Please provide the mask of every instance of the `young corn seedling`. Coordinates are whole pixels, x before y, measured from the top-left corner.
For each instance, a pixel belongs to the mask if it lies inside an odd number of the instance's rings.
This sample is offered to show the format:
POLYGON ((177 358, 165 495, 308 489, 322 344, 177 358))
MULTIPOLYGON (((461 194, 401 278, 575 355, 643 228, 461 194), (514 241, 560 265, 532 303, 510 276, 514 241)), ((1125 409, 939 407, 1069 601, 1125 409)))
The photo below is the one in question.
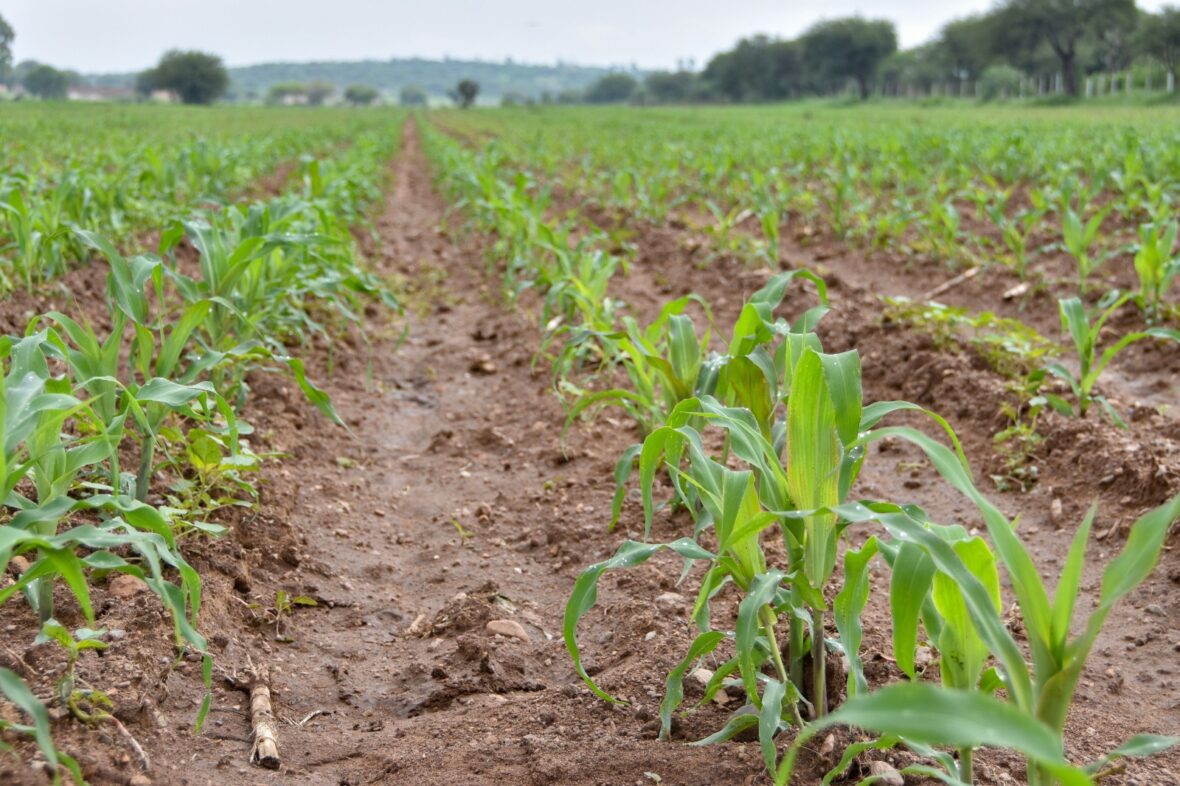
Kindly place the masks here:
MULTIPOLYGON (((952 784, 971 784, 970 751, 983 745, 1010 748, 1027 756, 1029 786, 1092 786, 1118 757, 1151 755, 1180 742, 1178 738, 1139 734, 1098 760, 1079 767, 1064 757, 1064 727, 1076 687, 1100 631, 1117 604, 1149 576, 1158 560, 1170 527, 1180 518, 1180 495, 1144 515, 1132 525, 1124 550, 1105 566, 1096 605, 1075 636, 1074 624, 1087 544, 1095 514, 1092 507, 1076 532, 1053 596, 1007 518, 972 487, 969 474, 945 475, 980 508, 1000 562, 1009 574, 1028 640, 1029 661, 1008 629, 996 600, 989 558, 983 546, 970 544, 961 529, 932 527, 919 509, 877 505, 844 514, 853 519, 874 518, 904 544, 893 559, 895 625, 904 628, 901 636, 894 630, 899 663, 909 663, 916 617, 920 612, 932 639, 950 649, 956 682, 973 679, 981 641, 997 664, 994 677, 987 671, 970 687, 906 683, 852 698, 823 722, 811 725, 797 737, 778 769, 775 784, 788 784, 798 751, 825 728, 840 722, 882 734, 885 746, 901 741, 940 761, 946 771, 938 778, 952 784), (951 746, 961 751, 958 764, 938 755, 930 746, 951 746), (978 639, 948 634, 946 625, 966 632, 966 616, 978 639), (916 556, 913 547, 925 552, 928 564, 916 556), (937 576, 945 576, 941 601, 937 576), (1003 699, 993 693, 1001 685, 1007 693, 1003 699), (915 557, 903 559, 905 548, 915 557), (961 653, 973 653, 968 662, 961 653)), ((934 464, 954 468, 956 457, 944 447, 929 440, 922 446, 934 464)))
MULTIPOLYGON (((950 576, 937 570, 933 562, 920 546, 911 541, 882 545, 892 571, 890 599, 892 617, 894 654, 898 667, 912 680, 917 679, 915 660, 919 617, 937 653, 942 685, 950 690, 993 692, 1003 684, 994 670, 985 671, 985 666, 990 654, 986 644, 973 625, 962 590, 950 576)), ((1000 580, 996 559, 984 540, 977 537, 969 537, 958 528, 947 527, 936 530, 946 538, 965 567, 982 585, 997 614, 1002 613, 1000 580)), ((959 748, 956 774, 963 783, 973 784, 973 745, 959 748)))
MULTIPOLYGON (((768 766, 774 771, 774 736, 784 727, 801 723, 800 703, 809 706, 815 719, 827 713, 825 618, 829 607, 823 594, 835 568, 838 542, 846 527, 842 506, 864 460, 864 447, 880 431, 914 439, 929 439, 907 428, 875 429, 881 418, 894 411, 920 409, 904 402, 888 402, 862 408, 859 361, 855 351, 831 356, 817 350, 818 338, 796 342, 785 369, 786 419, 781 428, 787 458, 748 408, 727 406, 713 397, 688 399, 676 407, 665 425, 647 436, 639 457, 641 488, 648 530, 653 512, 653 478, 662 466, 695 518, 694 536, 665 544, 626 542, 611 560, 589 567, 578 580, 566 611, 564 637, 579 673, 597 695, 613 701, 585 672, 576 636, 578 621, 595 604, 598 578, 608 569, 638 565, 666 547, 691 561, 708 561, 692 616, 702 630, 685 659, 669 676, 661 715, 665 734, 682 697, 681 680, 694 661, 732 637, 738 654, 719 669, 705 694, 714 693, 728 675, 739 671, 745 693, 757 712, 735 714, 723 730, 701 742, 717 742, 756 724, 768 766), (710 629, 709 600, 729 581, 743 592, 736 632, 732 636, 710 629), (703 438, 693 422, 724 430, 729 448, 749 469, 733 470, 706 455, 703 438), (770 567, 760 541, 761 532, 778 525, 788 553, 783 567, 770 567), (784 615, 790 628, 784 654, 775 626, 784 615), (717 540, 716 551, 707 550, 698 538, 709 529, 717 540), (773 666, 774 678, 761 674, 765 665, 773 666)), ((857 657, 860 609, 867 595, 854 587, 839 597, 835 616, 843 647, 851 660, 857 657)), ((864 690, 863 678, 850 679, 850 691, 864 690)), ((940 471, 965 473, 958 457, 954 467, 940 471)))
MULTIPOLYGON (((33 738, 48 765, 54 786, 62 784, 61 772, 63 768, 72 776, 75 786, 85 783, 80 767, 74 758, 57 749, 51 735, 49 711, 17 674, 6 668, 0 668, 0 694, 28 717, 33 725, 19 723, 0 717, 0 732, 13 732, 33 738)), ((12 748, 6 741, 0 739, 0 753, 10 753, 12 748)))
MULTIPOLYGON (((570 417, 598 403, 617 403, 635 415, 646 435, 665 420, 676 404, 691 397, 714 395, 728 405, 745 407, 753 413, 765 438, 781 444, 785 431, 774 437, 778 403, 788 365, 810 344, 819 345, 811 331, 828 310, 826 282, 808 270, 800 269, 778 273, 748 299, 735 323, 728 351, 723 355, 714 352, 705 358, 709 333, 698 340, 691 319, 681 314, 689 299, 681 299, 668 304, 651 328, 641 351, 634 352, 624 346, 618 357, 632 379, 633 390, 615 389, 585 396, 570 417), (774 312, 783 302, 790 284, 797 278, 815 285, 820 302, 789 323, 774 316, 774 312), (659 342, 651 340, 663 333, 666 324, 668 332, 663 359, 659 342), (655 398, 656 382, 663 399, 655 398), (646 412, 651 414, 650 420, 641 419, 646 412)), ((612 511, 611 527, 617 522, 628 481, 641 446, 636 445, 623 452, 616 469, 616 491, 612 511)))
POLYGON ((709 328, 699 337, 693 319, 684 311, 693 303, 700 305, 711 323, 711 313, 703 300, 695 296, 687 296, 667 303, 656 319, 643 330, 632 317, 624 317, 624 331, 608 333, 591 330, 580 331, 572 336, 554 362, 554 374, 561 390, 576 396, 567 414, 566 429, 587 411, 604 406, 619 406, 636 420, 645 435, 664 421, 676 404, 701 392, 710 393, 715 388, 716 366, 707 362, 705 354, 710 338, 709 328), (603 358, 609 366, 618 363, 626 372, 631 386, 599 390, 585 389, 573 383, 570 376, 587 343, 594 343, 596 348, 593 353, 603 358))
POLYGON ((989 204, 986 208, 986 213, 1001 233, 1001 238, 1011 257, 1012 268, 1022 280, 1027 277, 1029 256, 1028 243, 1043 217, 1043 211, 1035 207, 1021 211, 1013 217, 1008 217, 1005 212, 1006 200, 998 204, 989 204))
POLYGON ((1180 226, 1174 219, 1163 223, 1156 222, 1143 225, 1139 229, 1140 240, 1134 259, 1134 266, 1139 280, 1140 288, 1137 303, 1152 322, 1160 318, 1165 296, 1180 269, 1180 258, 1175 252, 1177 236, 1180 226))
MULTIPOLYGON (((1133 343, 1150 338, 1180 341, 1180 331, 1170 328, 1154 327, 1126 334, 1099 354, 1100 334, 1108 319, 1131 298, 1131 294, 1120 294, 1116 291, 1109 294, 1099 305, 1100 311, 1093 323, 1079 297, 1059 300, 1059 308, 1063 329, 1072 339, 1076 353, 1079 369, 1076 373, 1059 363, 1050 363, 1045 367, 1049 372, 1068 383, 1076 401, 1076 415, 1084 417, 1093 403, 1098 403, 1113 421, 1121 427, 1127 426, 1115 409, 1105 397, 1095 392, 1096 383, 1104 370, 1122 350, 1133 343)), ((1075 408, 1057 396, 1046 395, 1047 400, 1056 410, 1073 415, 1075 408)))
POLYGON ((1062 235, 1065 248, 1074 259, 1077 267, 1077 284, 1079 293, 1084 292, 1091 274, 1100 261, 1092 257, 1092 250, 1101 230, 1102 224, 1111 210, 1109 206, 1098 211, 1084 223, 1078 213, 1071 207, 1066 207, 1062 216, 1062 235))

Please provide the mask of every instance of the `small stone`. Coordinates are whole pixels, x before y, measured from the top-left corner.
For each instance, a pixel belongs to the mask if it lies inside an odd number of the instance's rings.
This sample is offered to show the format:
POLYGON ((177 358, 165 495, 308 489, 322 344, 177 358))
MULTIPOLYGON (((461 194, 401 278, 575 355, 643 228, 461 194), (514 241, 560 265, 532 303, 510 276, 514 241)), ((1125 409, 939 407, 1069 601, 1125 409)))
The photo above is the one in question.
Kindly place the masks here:
POLYGON ((869 766, 870 775, 877 777, 877 783, 884 784, 887 786, 905 786, 905 782, 904 778, 893 766, 886 762, 882 761, 872 761, 869 766))
POLYGON ((1055 528, 1060 529, 1062 526, 1064 516, 1062 500, 1056 497, 1052 501, 1050 507, 1050 521, 1055 528))
POLYGON ((530 642, 530 637, 523 627, 518 622, 511 620, 498 619, 489 621, 486 625, 486 632, 493 635, 499 635, 512 638, 516 638, 525 642, 530 642))
POLYGON ((672 592, 665 592, 655 598, 656 606, 665 611, 674 611, 682 609, 686 603, 686 598, 682 595, 672 592))
POLYGON ((1147 614, 1163 617, 1167 616, 1166 610, 1159 604, 1151 604, 1146 606, 1144 610, 1147 614))
POLYGON ((835 746, 835 734, 829 734, 824 740, 819 750, 819 757, 826 757, 833 753, 835 746))
POLYGON ((150 778, 144 774, 138 773, 131 777, 128 782, 129 786, 151 786, 152 782, 150 778))
POLYGON ((126 636, 126 631, 122 629, 110 629, 107 633, 107 635, 111 640, 116 641, 124 639, 126 636))
POLYGON ((690 679, 701 687, 704 688, 714 676, 714 672, 706 668, 698 667, 689 674, 690 679))
POLYGON ((108 583, 108 592, 113 596, 120 599, 129 599, 143 592, 148 591, 149 587, 143 580, 129 574, 118 574, 108 583))
POLYGON ((9 562, 8 570, 15 578, 19 578, 23 573, 27 571, 30 565, 27 559, 22 556, 18 555, 12 557, 9 562))
POLYGON ((489 358, 485 356, 476 359, 469 365, 469 370, 474 373, 484 375, 491 375, 496 373, 497 369, 496 364, 489 358))

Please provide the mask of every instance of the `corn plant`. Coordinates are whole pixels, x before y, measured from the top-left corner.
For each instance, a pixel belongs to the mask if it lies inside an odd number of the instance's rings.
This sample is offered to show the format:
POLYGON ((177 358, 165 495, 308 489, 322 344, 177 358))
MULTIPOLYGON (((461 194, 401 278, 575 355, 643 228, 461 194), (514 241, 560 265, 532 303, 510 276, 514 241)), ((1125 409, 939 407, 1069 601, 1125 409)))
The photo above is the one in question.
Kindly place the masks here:
POLYGON ((1029 253, 1028 244, 1044 215, 1044 211, 1035 206, 1029 209, 1023 210, 1010 218, 1006 213, 1006 199, 988 205, 985 209, 986 213, 1001 233, 1001 238, 1011 257, 1013 269, 1022 280, 1026 277, 1029 253))
MULTIPOLYGON (((33 693, 19 676, 7 668, 0 668, 0 694, 32 720, 32 725, 17 723, 0 717, 0 732, 12 732, 33 738, 48 765, 55 786, 62 783, 61 770, 65 769, 72 777, 75 785, 85 783, 79 765, 73 757, 57 749, 52 739, 49 714, 43 703, 35 697, 33 693)), ((12 748, 6 741, 0 739, 0 753, 11 752, 12 748)))
POLYGON ((590 329, 579 330, 567 340, 561 354, 554 362, 554 374, 562 391, 573 395, 574 399, 567 413, 566 430, 578 418, 588 411, 608 405, 619 406, 635 419, 644 435, 663 422, 676 404, 701 392, 711 392, 715 386, 716 364, 709 363, 705 353, 710 339, 709 328, 699 337, 692 317, 683 312, 694 302, 702 307, 712 322, 707 304, 699 297, 688 296, 666 303, 653 323, 642 329, 633 317, 623 317, 624 330, 607 333, 590 329), (585 353, 585 344, 595 344, 593 352, 608 369, 617 363, 626 371, 630 386, 596 390, 579 387, 570 378, 578 358, 585 353))
POLYGON ((1100 375, 1120 352, 1133 343, 1150 338, 1180 342, 1180 331, 1171 328, 1151 327, 1124 335, 1099 353, 1099 344, 1102 330, 1109 318, 1131 298, 1131 294, 1121 294, 1116 291, 1109 294, 1100 304, 1096 319, 1089 314, 1079 298, 1069 298, 1058 301, 1063 331, 1069 335, 1073 342, 1078 364, 1077 373, 1057 362, 1046 365, 1047 371, 1068 383, 1077 405, 1072 405, 1056 396, 1047 395, 1047 400, 1056 410, 1084 417, 1093 403, 1098 403, 1112 420, 1122 428, 1126 425, 1113 406, 1105 397, 1094 391, 1100 375))
MULTIPOLYGON (((1139 734, 1106 756, 1081 768, 1064 760, 1064 726, 1076 687, 1099 632, 1118 603, 1148 577, 1158 560, 1170 527, 1180 516, 1180 495, 1139 518, 1132 526, 1124 550, 1105 566, 1097 602, 1077 636, 1072 633, 1088 540, 1095 512, 1092 507, 1076 532, 1053 596, 1007 518, 971 486, 970 476, 952 471, 943 475, 974 500, 983 516, 997 556, 1008 572, 1025 627, 1031 656, 1029 661, 1006 627, 998 602, 990 549, 958 528, 933 528, 919 509, 880 505, 844 513, 852 519, 875 519, 903 543, 893 558, 893 604, 898 665, 912 667, 916 615, 921 614, 929 633, 956 675, 941 688, 917 683, 887 687, 873 694, 854 696, 824 722, 810 726, 794 742, 777 771, 776 784, 788 784, 798 750, 831 723, 848 723, 920 746, 949 745, 962 751, 956 765, 942 759, 953 782, 971 784, 971 750, 982 745, 1007 747, 1027 755, 1030 786, 1092 784, 1117 757, 1154 754, 1180 741, 1176 738, 1139 734), (995 678, 979 671, 987 654, 998 662, 995 678), (1001 685, 1006 691, 1006 700, 993 695, 1001 685)), ((958 459, 945 447, 928 439, 920 443, 935 464, 954 469, 958 459)))
MULTIPOLYGON (((727 352, 704 355, 709 343, 709 333, 698 339, 691 318, 681 313, 691 300, 698 300, 709 314, 707 305, 693 296, 670 302, 642 338, 629 322, 631 340, 620 340, 614 355, 628 373, 633 387, 593 392, 581 391, 565 380, 563 389, 576 391, 578 396, 568 416, 566 425, 589 408, 611 404, 621 406, 635 417, 645 435, 664 421, 678 403, 692 397, 715 396, 730 406, 744 406, 754 414, 762 434, 770 440, 776 427, 778 398, 789 363, 814 337, 810 332, 828 310, 827 284, 812 272, 802 268, 777 274, 747 300, 734 326, 727 352), (790 283, 798 278, 814 284, 821 303, 806 310, 791 323, 775 317, 774 312, 783 303, 790 283)), ((611 528, 617 523, 628 482, 642 446, 635 445, 622 452, 615 471, 616 490, 612 507, 611 528)))
POLYGON ((1061 230, 1065 248, 1074 259, 1077 267, 1077 284, 1079 292, 1083 292, 1092 273, 1098 262, 1092 255, 1092 249, 1101 229, 1102 225, 1110 211, 1110 207, 1099 210, 1083 223, 1082 219, 1073 207, 1067 206, 1062 214, 1062 223, 1061 230))
POLYGON ((1151 223, 1140 226, 1139 231, 1140 240, 1134 259, 1134 265, 1139 281, 1140 289, 1137 301, 1140 308, 1154 321, 1160 318, 1165 296, 1170 288, 1173 280, 1180 271, 1180 256, 1175 255, 1176 242, 1180 224, 1173 220, 1161 223, 1151 223))
MULTIPOLYGON (((797 334, 784 374, 786 417, 782 429, 785 445, 778 446, 774 432, 768 437, 754 412, 706 397, 684 400, 672 412, 665 425, 649 434, 639 455, 640 479, 647 530, 654 510, 653 481, 658 468, 664 467, 695 520, 694 536, 665 544, 626 542, 613 558, 588 568, 577 581, 566 610, 564 636, 578 672, 597 695, 615 701, 586 674, 576 636, 579 619, 595 604, 598 578, 608 569, 634 566, 667 547, 689 560, 709 563, 692 614, 701 631, 685 661, 669 677, 661 714, 665 735, 682 694, 679 681, 691 663, 732 637, 738 654, 718 670, 706 694, 715 691, 727 675, 739 671, 747 696, 759 712, 735 714, 725 728, 705 741, 715 743, 757 723, 765 751, 773 751, 773 737, 785 725, 802 723, 800 705, 808 706, 813 718, 822 718, 827 710, 825 618, 829 609, 823 593, 835 570, 838 541, 846 527, 839 512, 865 458, 864 447, 880 431, 920 439, 908 429, 875 429, 881 418, 894 411, 919 409, 900 401, 862 407, 859 360, 855 352, 829 356, 817 349, 818 339, 797 334), (709 599, 730 581, 744 593, 734 636, 710 630, 709 599), (707 456, 697 423, 723 430, 730 450, 750 468, 735 471, 707 456), (770 567, 760 542, 761 532, 777 524, 789 555, 785 567, 770 567), (784 651, 777 638, 776 623, 785 616, 789 629, 784 651), (706 549, 698 538, 709 529, 718 543, 715 550, 706 549), (763 665, 773 665, 775 679, 760 675, 763 665)), ((858 637, 859 616, 855 599, 847 596, 840 601, 835 620, 845 642, 858 637)), ((864 688, 850 677, 850 691, 864 688)), ((943 471, 964 473, 962 464, 943 471)))

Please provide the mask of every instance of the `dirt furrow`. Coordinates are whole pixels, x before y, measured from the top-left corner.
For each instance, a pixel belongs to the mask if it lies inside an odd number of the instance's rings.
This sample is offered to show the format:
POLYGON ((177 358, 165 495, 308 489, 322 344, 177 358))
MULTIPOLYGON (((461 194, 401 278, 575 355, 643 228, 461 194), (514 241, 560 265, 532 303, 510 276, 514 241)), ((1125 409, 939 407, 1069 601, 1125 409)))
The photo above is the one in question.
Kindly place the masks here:
MULTIPOLYGON (((260 385, 256 392, 267 408, 255 420, 271 447, 295 454, 266 484, 262 516, 234 532, 248 544, 218 569, 233 581, 214 582, 207 621, 222 670, 253 661, 271 667, 284 767, 273 773, 248 765, 243 697, 219 685, 213 721, 199 738, 187 734, 198 686, 193 671, 169 677, 170 696, 158 707, 174 730, 152 733, 158 783, 204 784, 520 783, 607 784, 662 783, 744 783, 761 771, 756 744, 704 750, 655 741, 652 726, 664 674, 687 645, 689 600, 670 592, 676 565, 660 560, 628 581, 604 582, 603 612, 590 615, 585 635, 589 658, 613 667, 607 686, 633 701, 617 709, 589 695, 574 675, 561 640, 561 614, 577 571, 616 546, 622 533, 605 533, 615 455, 634 435, 608 424, 561 450, 557 439, 563 416, 544 371, 529 368, 539 337, 532 324, 508 313, 484 278, 479 239, 454 240, 437 232, 447 206, 435 192, 412 124, 394 171, 396 187, 379 222, 382 270, 407 282, 413 319, 404 345, 389 337, 376 344, 367 370, 360 354, 338 367, 329 391, 356 438, 323 427, 287 389, 260 385), (315 600, 274 618, 277 591, 315 600)), ((718 706, 678 733, 702 736, 724 722, 718 706)))

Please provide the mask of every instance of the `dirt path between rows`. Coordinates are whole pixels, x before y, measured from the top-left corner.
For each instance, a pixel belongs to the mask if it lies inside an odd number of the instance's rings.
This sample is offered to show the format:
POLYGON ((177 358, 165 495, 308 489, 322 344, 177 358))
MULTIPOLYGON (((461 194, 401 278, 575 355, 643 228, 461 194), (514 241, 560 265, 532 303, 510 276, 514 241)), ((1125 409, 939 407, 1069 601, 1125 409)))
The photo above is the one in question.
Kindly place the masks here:
MULTIPOLYGON (((562 453, 557 437, 564 415, 550 390, 547 369, 529 367, 539 336, 528 320, 509 314, 484 279, 484 260, 476 240, 453 241, 437 232, 447 206, 436 193, 412 122, 394 169, 395 189, 378 223, 386 272, 398 272, 435 301, 428 314, 412 318, 406 343, 378 342, 368 384, 359 361, 337 369, 330 395, 357 438, 323 428, 287 390, 255 390, 272 411, 255 415, 256 429, 294 455, 265 487, 262 515, 237 529, 225 580, 212 582, 206 622, 221 669, 231 670, 249 659, 270 666, 280 722, 281 771, 273 773, 248 764, 243 695, 220 686, 207 731, 194 739, 188 732, 199 688, 194 667, 169 677, 170 696, 157 710, 168 722, 151 740, 157 784, 519 784, 750 783, 761 767, 755 744, 704 750, 655 741, 652 723, 665 672, 688 642, 688 599, 669 596, 659 609, 651 604, 670 580, 654 573, 635 580, 634 600, 614 598, 602 608, 622 621, 587 633, 588 646, 625 663, 636 648, 652 659, 627 679, 616 676, 609 685, 634 701, 618 710, 590 696, 573 673, 560 635, 563 606, 578 570, 615 547, 621 534, 605 533, 614 457, 633 436, 621 427, 562 453), (249 627, 280 590, 317 599, 317 607, 298 607, 281 622, 288 644, 275 642, 270 621, 249 627)), ((684 732, 701 735, 722 725, 719 707, 684 732)))

